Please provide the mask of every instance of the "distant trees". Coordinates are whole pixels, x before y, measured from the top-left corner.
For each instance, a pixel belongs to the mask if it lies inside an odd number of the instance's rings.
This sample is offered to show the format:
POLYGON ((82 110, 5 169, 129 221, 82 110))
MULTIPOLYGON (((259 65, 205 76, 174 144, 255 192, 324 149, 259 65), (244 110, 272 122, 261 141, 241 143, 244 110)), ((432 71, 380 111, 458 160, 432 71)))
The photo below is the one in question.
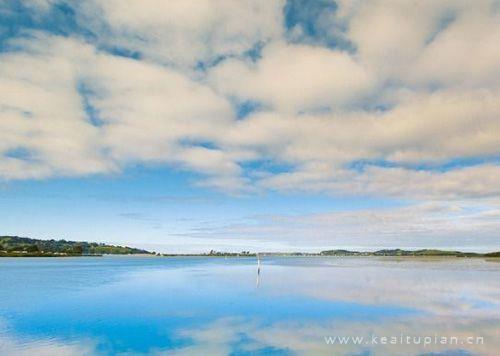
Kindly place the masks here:
POLYGON ((9 254, 12 255, 26 255, 31 256, 35 255, 46 256, 54 255, 61 256, 59 255, 107 254, 149 254, 149 251, 128 247, 109 245, 102 243, 79 242, 64 240, 42 240, 13 236, 0 236, 0 251, 6 251, 3 255, 9 254))
POLYGON ((31 253, 36 253, 40 252, 40 250, 38 246, 39 245, 34 244, 32 245, 30 245, 25 248, 25 251, 31 253))
POLYGON ((251 253, 248 251, 242 251, 238 253, 232 252, 222 252, 211 249, 208 253, 202 254, 206 256, 229 257, 239 257, 237 256, 251 257, 255 256, 255 253, 251 253))
POLYGON ((83 253, 83 246, 81 245, 77 245, 73 246, 73 253, 77 255, 82 255, 83 253))

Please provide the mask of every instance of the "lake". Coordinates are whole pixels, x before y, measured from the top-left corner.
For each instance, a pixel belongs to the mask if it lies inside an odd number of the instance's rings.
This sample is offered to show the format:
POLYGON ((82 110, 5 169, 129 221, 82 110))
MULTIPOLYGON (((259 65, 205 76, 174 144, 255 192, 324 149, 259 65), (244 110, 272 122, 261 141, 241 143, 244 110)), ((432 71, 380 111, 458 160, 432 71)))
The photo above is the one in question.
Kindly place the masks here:
POLYGON ((479 354, 494 355, 500 350, 500 262, 496 259, 432 258, 318 257, 263 257, 259 277, 255 258, 132 257, 23 258, 0 258, 0 355, 111 355, 115 354, 216 355, 340 355, 442 354, 457 355, 479 354))

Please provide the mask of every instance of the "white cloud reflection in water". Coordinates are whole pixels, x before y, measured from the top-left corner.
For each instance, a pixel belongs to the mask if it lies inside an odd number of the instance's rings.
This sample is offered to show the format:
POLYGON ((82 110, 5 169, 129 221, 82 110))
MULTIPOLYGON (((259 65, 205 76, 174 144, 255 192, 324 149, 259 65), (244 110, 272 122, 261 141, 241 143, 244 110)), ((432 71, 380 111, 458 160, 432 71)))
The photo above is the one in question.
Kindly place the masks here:
POLYGON ((18 274, 19 281, 10 283, 0 294, 0 354, 54 354, 58 355, 115 354, 221 355, 268 354, 328 355, 333 354, 425 354, 431 352, 493 355, 500 347, 500 265, 497 261, 480 259, 310 258, 264 258, 259 288, 255 287, 256 265, 255 259, 174 259, 152 258, 104 258, 95 260, 1 262, 1 268, 8 274, 18 274), (407 344, 365 345, 326 345, 324 336, 359 336, 370 338, 372 334, 378 336, 457 337, 460 342, 471 336, 484 338, 484 344, 472 345, 407 344), (53 288, 49 275, 58 273, 57 283, 60 288, 53 288), (35 283, 41 278, 36 269, 44 272, 45 280, 35 283), (87 286, 78 282, 89 281, 87 286), (70 284, 78 286, 72 290, 70 284))
POLYGON ((496 282, 500 276, 499 261, 476 259, 470 260, 429 258, 411 259, 385 258, 381 259, 335 258, 303 259, 280 260, 267 271, 266 280, 261 287, 276 295, 289 294, 302 294, 316 298, 351 301, 364 304, 393 305, 402 305, 423 310, 423 315, 394 318, 390 317, 385 320, 348 320, 319 322, 279 322, 264 326, 255 321, 232 319, 224 319, 199 329, 183 331, 182 335, 190 337, 195 341, 195 345, 176 350, 178 354, 196 354, 206 350, 213 350, 215 354, 229 354, 233 345, 241 341, 241 334, 249 341, 240 346, 248 352, 280 350, 301 355, 343 353, 347 354, 365 352, 382 355, 393 354, 417 354, 435 352, 449 354, 464 353, 494 355, 496 350, 500 349, 500 285, 496 282), (370 343, 372 335, 377 336, 378 345, 327 345, 323 337, 338 336, 364 337, 370 343), (381 345, 382 336, 399 338, 403 334, 403 343, 381 345), (467 337, 483 337, 485 343, 478 341, 476 345, 467 345, 467 337), (406 342, 407 336, 423 338, 418 342, 406 342), (432 337, 431 345, 424 345, 423 337, 432 337), (440 337, 446 337, 448 345, 440 345, 440 337), (456 337, 458 345, 452 343, 450 337, 456 337), (290 265, 295 270, 290 274, 290 265), (434 340, 437 335, 437 346, 434 340))

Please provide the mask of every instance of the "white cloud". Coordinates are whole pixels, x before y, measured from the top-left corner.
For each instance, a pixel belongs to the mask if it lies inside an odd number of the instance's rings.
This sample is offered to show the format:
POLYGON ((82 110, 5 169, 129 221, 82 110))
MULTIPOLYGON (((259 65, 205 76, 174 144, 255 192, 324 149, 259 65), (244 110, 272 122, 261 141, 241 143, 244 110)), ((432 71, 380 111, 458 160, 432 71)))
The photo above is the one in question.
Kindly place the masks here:
POLYGON ((500 172, 500 167, 492 165, 483 165, 442 172, 396 168, 369 167, 360 173, 342 169, 335 170, 327 165, 319 165, 307 165, 300 170, 294 172, 277 174, 263 179, 260 183, 267 188, 278 190, 301 190, 307 192, 329 192, 335 195, 364 195, 393 197, 428 200, 475 198, 486 198, 500 195, 500 191, 497 183, 500 172))
POLYGON ((249 0, 238 1, 226 0, 175 0, 171 1, 151 0, 114 0, 105 2, 95 1, 88 1, 79 6, 80 21, 96 32, 102 43, 141 52, 146 59, 183 68, 195 66, 199 62, 209 62, 221 56, 241 55, 254 47, 257 43, 280 37, 282 33, 282 8, 285 1, 249 0))
POLYGON ((3 54, 0 81, 2 126, 0 150, 4 153, 0 173, 3 178, 37 178, 58 175, 79 175, 114 172, 125 164, 133 162, 159 162, 180 163, 203 172, 227 174, 237 172, 239 168, 229 160, 222 160, 223 153, 215 149, 204 151, 206 157, 200 157, 200 149, 183 147, 182 140, 205 141, 210 140, 231 122, 231 109, 225 99, 218 97, 209 89, 171 70, 129 59, 96 52, 93 47, 70 39, 34 34, 34 39, 20 42, 25 51, 3 54), (84 105, 91 105, 100 123, 92 123, 84 105), (8 153, 20 149, 28 151, 29 157, 11 157, 8 153), (77 91, 83 84, 87 93, 77 91))
POLYGON ((412 82, 419 83, 428 82, 446 86, 457 85, 472 87, 491 87, 498 88, 500 79, 500 49, 497 45, 500 41, 500 11, 491 12, 492 3, 479 1, 474 3, 468 2, 469 6, 463 9, 461 14, 427 46, 417 58, 414 69, 409 73, 408 77, 412 82))
POLYGON ((500 15, 496 8, 495 1, 487 0, 471 1, 438 1, 426 0, 415 3, 398 2, 387 0, 375 0, 367 2, 341 2, 341 10, 342 18, 349 23, 347 36, 357 48, 357 54, 361 61, 378 73, 381 78, 395 81, 408 80, 413 84, 433 85, 440 84, 444 85, 467 84, 484 85, 489 82, 498 86, 498 48, 497 43, 500 35, 499 20, 500 15))
MULTIPOLYGON (((419 199, 454 199, 498 196, 499 167, 494 160, 500 153, 500 70, 498 66, 499 12, 492 1, 422 1, 417 4, 388 1, 340 2, 338 13, 321 16, 321 24, 354 46, 350 51, 288 41, 283 24, 282 1, 168 1, 86 2, 72 5, 79 25, 95 33, 85 41, 35 33, 9 41, 14 51, 2 51, 0 71, 0 176, 5 180, 118 172, 129 164, 169 164, 208 176, 200 184, 233 191, 286 190, 386 196, 419 199), (231 102, 253 100, 262 104, 259 110, 238 121, 231 102), (141 59, 124 58, 107 52, 111 47, 142 52, 141 59), (260 55, 251 60, 241 55, 259 43, 263 45, 260 55), (207 71, 193 71, 195 63, 215 61, 207 71), (284 165, 286 173, 273 171, 273 165, 284 165), (328 22, 340 21, 346 30, 340 35, 341 27, 328 22), (98 122, 92 122, 88 109, 92 109, 98 122), (473 166, 462 167, 465 160, 477 163, 473 166), (270 162, 267 167, 259 167, 261 161, 270 162)), ((32 11, 46 12, 52 2, 28 2, 32 11)))
POLYGON ((28 150, 31 156, 27 159, 6 156, 0 162, 0 175, 4 178, 37 178, 59 174, 66 175, 82 175, 114 170, 113 163, 102 158, 100 151, 98 130, 86 122, 85 116, 80 97, 75 89, 78 74, 74 65, 70 59, 43 54, 19 53, 2 54, 0 70, 0 106, 1 110, 0 151, 7 154, 10 150, 23 149, 28 150))
POLYGON ((314 214, 264 215, 249 217, 230 224, 208 226, 200 230, 194 229, 185 233, 191 240, 210 241, 217 245, 224 245, 219 239, 227 239, 229 246, 235 238, 244 238, 250 250, 263 252, 263 247, 271 251, 315 251, 336 248, 349 248, 353 250, 373 250, 385 248, 425 248, 429 246, 435 246, 439 248, 475 251, 490 251, 497 246, 497 232, 500 227, 500 211, 498 201, 468 201, 438 202, 386 208, 370 208, 358 210, 336 211, 314 214))
POLYGON ((323 107, 341 107, 359 98, 373 87, 371 76, 362 65, 356 62, 348 53, 330 50, 325 48, 302 45, 295 45, 279 42, 267 46, 263 51, 261 60, 254 64, 239 60, 229 60, 216 67, 212 73, 214 83, 223 93, 260 101, 280 110, 298 112, 296 111, 315 109, 323 107))

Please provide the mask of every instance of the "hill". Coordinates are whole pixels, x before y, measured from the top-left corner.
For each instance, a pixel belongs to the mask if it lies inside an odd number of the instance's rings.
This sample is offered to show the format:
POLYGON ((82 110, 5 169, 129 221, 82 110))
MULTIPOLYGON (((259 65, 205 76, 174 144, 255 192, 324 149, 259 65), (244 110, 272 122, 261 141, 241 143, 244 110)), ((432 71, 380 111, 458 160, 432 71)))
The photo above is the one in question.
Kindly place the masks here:
POLYGON ((483 254, 479 253, 466 252, 454 251, 450 251, 431 249, 413 250, 391 249, 387 249, 383 250, 379 250, 374 252, 362 252, 343 250, 332 250, 322 251, 319 255, 328 256, 433 256, 440 257, 444 256, 457 257, 500 257, 500 252, 495 252, 483 254))
POLYGON ((60 240, 44 240, 13 236, 0 236, 0 257, 11 256, 21 256, 34 257, 43 256, 47 257, 54 256, 72 256, 91 255, 114 254, 120 255, 133 254, 151 254, 151 252, 144 250, 135 248, 111 245, 101 243, 60 240))

